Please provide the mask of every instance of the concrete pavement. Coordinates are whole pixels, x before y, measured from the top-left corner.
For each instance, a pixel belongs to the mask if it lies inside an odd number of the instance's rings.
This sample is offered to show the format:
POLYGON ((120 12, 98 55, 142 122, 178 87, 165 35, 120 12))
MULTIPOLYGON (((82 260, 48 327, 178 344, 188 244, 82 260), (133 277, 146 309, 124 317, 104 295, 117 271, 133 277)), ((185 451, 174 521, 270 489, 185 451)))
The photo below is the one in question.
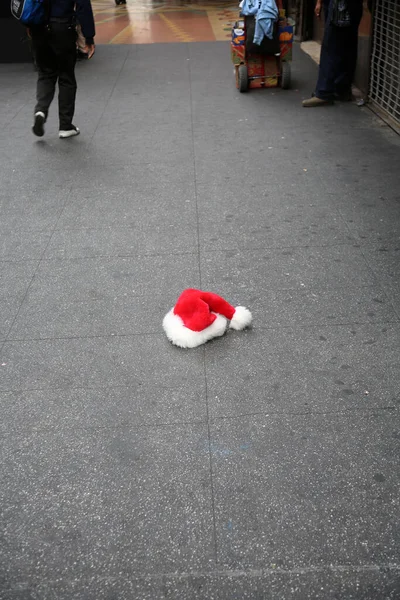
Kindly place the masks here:
POLYGON ((308 57, 297 51, 293 65, 293 90, 258 90, 242 96, 235 90, 227 43, 98 47, 93 63, 79 63, 76 123, 83 133, 76 139, 58 141, 55 103, 42 141, 30 134, 36 75, 29 65, 0 65, 2 84, 0 92, 0 351, 1 454, 0 509, 0 600, 295 599, 394 599, 400 597, 399 486, 400 394, 400 215, 399 138, 367 110, 348 103, 316 110, 303 110, 301 101, 313 88, 317 69, 308 57), (253 311, 254 327, 248 332, 233 332, 196 350, 182 351, 167 343, 160 321, 184 288, 193 286, 217 292, 233 304, 244 304, 253 311))

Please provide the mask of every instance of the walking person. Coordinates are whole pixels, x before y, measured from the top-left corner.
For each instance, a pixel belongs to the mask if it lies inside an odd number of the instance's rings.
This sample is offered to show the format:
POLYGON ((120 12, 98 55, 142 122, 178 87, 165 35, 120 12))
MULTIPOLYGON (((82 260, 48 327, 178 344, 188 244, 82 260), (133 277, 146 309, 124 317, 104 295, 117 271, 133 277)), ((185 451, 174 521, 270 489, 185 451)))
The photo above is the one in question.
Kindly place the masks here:
POLYGON ((356 67, 358 43, 358 30, 363 11, 363 0, 317 0, 315 14, 320 17, 322 5, 324 14, 325 26, 321 50, 318 78, 314 96, 302 102, 304 107, 314 107, 332 104, 334 100, 351 100, 351 87, 356 67))
POLYGON ((48 24, 29 28, 38 71, 37 90, 37 102, 35 108, 33 131, 35 135, 40 137, 44 135, 44 125, 47 119, 49 107, 54 97, 57 81, 59 89, 58 101, 59 123, 59 138, 67 138, 78 135, 80 131, 73 123, 77 85, 75 77, 75 67, 77 55, 76 46, 76 28, 75 19, 79 22, 85 39, 88 58, 93 56, 95 49, 94 41, 95 31, 94 19, 90 0, 47 0, 50 2, 48 24))

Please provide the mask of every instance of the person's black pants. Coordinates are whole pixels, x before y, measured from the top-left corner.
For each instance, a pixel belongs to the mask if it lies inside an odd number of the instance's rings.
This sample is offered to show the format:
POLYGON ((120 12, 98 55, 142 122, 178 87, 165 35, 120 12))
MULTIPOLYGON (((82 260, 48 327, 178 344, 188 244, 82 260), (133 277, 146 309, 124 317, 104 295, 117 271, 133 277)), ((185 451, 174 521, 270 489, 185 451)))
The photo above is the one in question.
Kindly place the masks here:
POLYGON ((358 45, 358 29, 362 14, 362 2, 358 0, 349 1, 349 8, 351 23, 349 27, 339 27, 332 24, 329 17, 330 7, 330 0, 323 0, 325 27, 321 51, 319 71, 315 94, 319 98, 326 100, 332 100, 336 96, 346 95, 350 93, 356 66, 358 45))
POLYGON ((61 23, 52 23, 48 26, 32 28, 31 33, 36 62, 38 70, 37 93, 37 103, 35 107, 35 113, 40 111, 44 113, 47 120, 48 111, 55 94, 56 85, 58 80, 59 92, 58 100, 59 110, 59 130, 67 130, 71 129, 75 108, 75 99, 77 86, 75 76, 76 52, 76 31, 73 25, 61 23))

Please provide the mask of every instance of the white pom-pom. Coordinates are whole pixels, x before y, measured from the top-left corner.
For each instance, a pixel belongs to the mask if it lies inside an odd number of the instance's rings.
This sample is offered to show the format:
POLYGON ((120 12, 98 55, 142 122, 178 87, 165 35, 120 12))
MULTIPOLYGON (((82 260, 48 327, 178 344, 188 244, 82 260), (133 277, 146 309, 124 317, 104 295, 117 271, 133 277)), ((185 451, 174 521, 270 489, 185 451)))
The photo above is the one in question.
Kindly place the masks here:
POLYGON ((246 307, 240 306, 235 308, 235 312, 233 317, 230 322, 230 328, 237 330, 241 330, 247 327, 251 324, 252 320, 252 314, 246 307))

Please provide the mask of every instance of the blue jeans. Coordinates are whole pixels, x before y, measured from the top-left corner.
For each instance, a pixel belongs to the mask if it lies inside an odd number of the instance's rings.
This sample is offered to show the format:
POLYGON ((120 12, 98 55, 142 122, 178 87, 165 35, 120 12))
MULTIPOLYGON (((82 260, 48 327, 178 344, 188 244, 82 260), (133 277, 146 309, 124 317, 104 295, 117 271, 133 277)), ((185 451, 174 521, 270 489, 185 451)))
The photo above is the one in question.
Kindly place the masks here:
POLYGON ((333 100, 336 96, 346 95, 350 93, 357 60, 358 38, 358 29, 362 16, 362 0, 348 0, 351 22, 349 27, 337 27, 330 22, 329 8, 332 0, 323 0, 323 4, 325 23, 324 35, 322 44, 319 71, 315 94, 319 98, 326 100, 333 100))

